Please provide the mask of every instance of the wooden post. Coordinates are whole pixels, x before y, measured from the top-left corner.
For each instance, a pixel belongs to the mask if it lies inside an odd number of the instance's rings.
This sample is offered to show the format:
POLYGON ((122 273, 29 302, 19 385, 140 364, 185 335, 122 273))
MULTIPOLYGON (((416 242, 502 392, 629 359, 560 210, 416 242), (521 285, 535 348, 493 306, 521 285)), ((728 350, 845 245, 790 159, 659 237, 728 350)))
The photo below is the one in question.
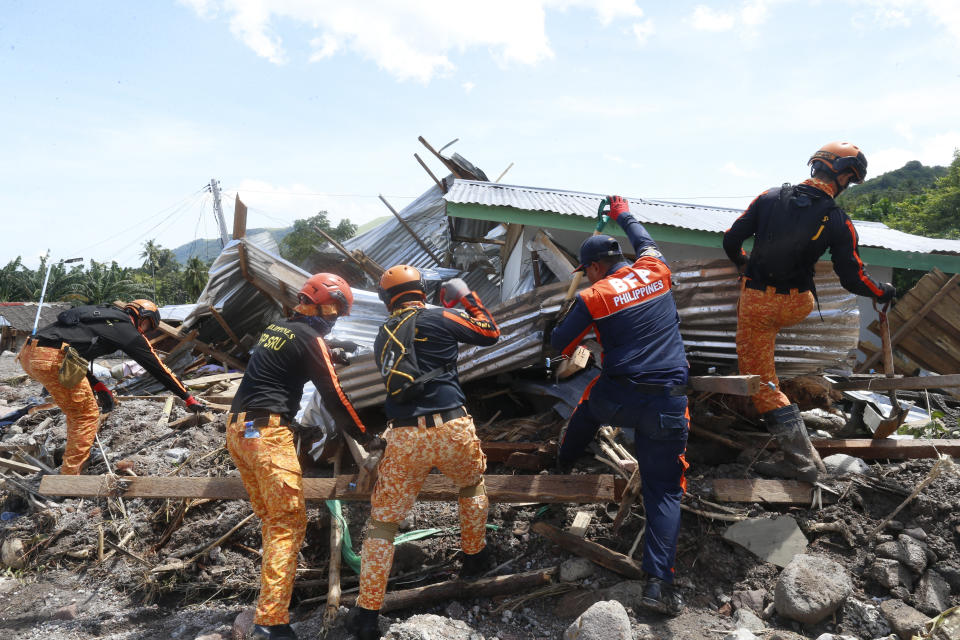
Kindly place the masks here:
POLYGON ((438 266, 443 266, 442 262, 426 244, 413 230, 394 208, 381 194, 379 197, 380 199, 397 219, 401 225, 430 257, 431 257, 438 266))
POLYGON ((596 543, 582 539, 574 535, 562 531, 544 522, 535 522, 532 527, 533 531, 547 538, 559 546, 610 570, 634 579, 640 579, 644 575, 640 564, 623 554, 616 552, 596 543))
POLYGON ((345 256, 356 264, 376 281, 380 278, 385 270, 371 258, 364 256, 363 261, 356 256, 318 226, 314 225, 313 230, 322 236, 328 242, 345 256))
POLYGON ((239 239, 245 237, 247 220, 247 207, 240 199, 237 193, 235 203, 234 220, 233 235, 233 239, 239 239))
POLYGON ((232 342, 237 346, 242 348, 240 339, 219 312, 212 306, 208 307, 210 313, 225 331, 232 342))
MULTIPOLYGON (((330 557, 328 571, 328 589, 324 622, 325 627, 331 626, 336 616, 340 604, 341 590, 340 579, 342 546, 343 534, 339 520, 331 512, 330 525, 330 557)), ((333 473, 335 478, 340 475, 341 468, 342 448, 340 448, 335 455, 333 463, 333 473)))
POLYGON ((414 157, 428 174, 431 178, 444 193, 447 191, 441 181, 437 179, 437 178, 417 153, 413 153, 414 157))
POLYGON ((624 494, 617 514, 613 523, 613 533, 617 534, 627 514, 639 495, 642 487, 640 470, 636 469, 631 476, 624 494))

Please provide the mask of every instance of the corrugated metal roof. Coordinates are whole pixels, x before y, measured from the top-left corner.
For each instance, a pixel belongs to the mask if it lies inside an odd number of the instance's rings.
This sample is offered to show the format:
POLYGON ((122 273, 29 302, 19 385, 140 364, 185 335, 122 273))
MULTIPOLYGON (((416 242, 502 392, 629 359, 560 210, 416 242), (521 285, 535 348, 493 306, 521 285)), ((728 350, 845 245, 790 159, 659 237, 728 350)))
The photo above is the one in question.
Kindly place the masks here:
MULTIPOLYGON (((0 317, 10 326, 19 331, 31 331, 36 317, 38 302, 2 302, 0 306, 0 317)), ((60 302, 44 302, 40 319, 39 326, 43 327, 56 321, 57 315, 62 311, 70 308, 72 304, 60 302)))
MULTIPOLYGON (((604 195, 600 194, 461 180, 457 179, 443 198, 452 203, 492 206, 506 206, 524 210, 549 212, 565 215, 573 215, 595 219, 600 202, 604 195)), ((644 223, 664 225, 683 229, 723 233, 743 211, 735 209, 630 198, 631 211, 637 219, 644 223)), ((960 255, 960 240, 938 239, 913 235, 892 229, 879 222, 853 221, 861 240, 859 245, 897 251, 929 254, 960 255)))

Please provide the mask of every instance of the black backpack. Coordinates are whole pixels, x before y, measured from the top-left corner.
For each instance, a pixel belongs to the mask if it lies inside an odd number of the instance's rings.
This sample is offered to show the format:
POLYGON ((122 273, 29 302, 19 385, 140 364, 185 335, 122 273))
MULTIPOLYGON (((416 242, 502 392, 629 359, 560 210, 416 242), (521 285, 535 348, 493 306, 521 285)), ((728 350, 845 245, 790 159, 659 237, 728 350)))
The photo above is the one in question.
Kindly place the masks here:
POLYGON ((818 233, 818 229, 823 223, 823 217, 834 202, 830 197, 814 198, 789 184, 783 184, 778 200, 765 220, 765 225, 757 230, 756 240, 750 258, 758 278, 766 284, 776 286, 786 283, 804 282, 812 289, 814 274, 813 263, 804 255, 809 249, 809 242, 818 233))
POLYGON ((130 317, 126 312, 110 304, 103 304, 99 305, 81 306, 66 310, 57 315, 57 323, 63 326, 75 326, 82 323, 85 324, 99 322, 118 321, 129 321, 130 317))
POLYGON ((453 364, 436 368, 426 373, 422 372, 418 362, 414 344, 416 339, 416 319, 424 309, 419 307, 402 309, 394 312, 380 328, 374 345, 375 359, 386 388, 388 397, 400 403, 409 403, 423 393, 425 383, 452 369, 453 364))

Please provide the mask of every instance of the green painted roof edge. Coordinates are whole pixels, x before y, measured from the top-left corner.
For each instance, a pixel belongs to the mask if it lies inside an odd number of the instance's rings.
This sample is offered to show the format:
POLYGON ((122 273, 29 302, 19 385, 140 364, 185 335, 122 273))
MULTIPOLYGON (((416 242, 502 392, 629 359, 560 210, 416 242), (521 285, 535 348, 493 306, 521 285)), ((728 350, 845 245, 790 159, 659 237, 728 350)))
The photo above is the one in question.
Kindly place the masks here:
MULTIPOLYGON (((559 214, 554 212, 525 210, 508 206, 496 206, 447 202, 446 211, 449 216, 498 222, 592 233, 595 226, 594 220, 583 216, 559 214)), ((871 265, 928 271, 935 268, 947 273, 960 273, 960 256, 920 253, 861 246, 858 252, 866 265, 871 265)), ((722 233, 694 230, 668 225, 645 223, 647 230, 656 241, 678 243, 713 248, 722 248, 722 233)), ((616 223, 610 223, 604 232, 620 237, 625 235, 616 223)))

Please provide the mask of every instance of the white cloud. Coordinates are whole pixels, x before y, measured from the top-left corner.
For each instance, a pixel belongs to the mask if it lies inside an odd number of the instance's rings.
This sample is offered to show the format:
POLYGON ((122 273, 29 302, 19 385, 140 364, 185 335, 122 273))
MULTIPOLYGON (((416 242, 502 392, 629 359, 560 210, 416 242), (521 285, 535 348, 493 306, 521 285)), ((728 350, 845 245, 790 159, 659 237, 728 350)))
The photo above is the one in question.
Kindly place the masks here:
MULTIPOLYGON (((279 33, 280 21, 299 23, 319 33, 308 42, 312 50, 310 61, 320 61, 346 49, 372 61, 398 79, 426 82, 439 75, 449 74, 455 68, 449 54, 477 48, 489 50, 499 64, 534 65, 553 56, 545 26, 547 10, 585 9, 593 11, 602 24, 607 25, 620 18, 639 19, 644 13, 634 0, 526 0, 520 3, 509 0, 490 0, 481 4, 458 4, 453 14, 449 3, 439 0, 419 0, 403 3, 387 0, 372 0, 362 3, 350 3, 331 0, 179 0, 202 17, 228 16, 231 32, 258 55, 276 64, 283 64, 290 56, 279 33)), ((639 23, 638 37, 652 31, 650 20, 639 23)))
POLYGON ((741 168, 732 162, 728 162, 723 165, 722 170, 723 172, 737 177, 748 178, 757 178, 761 175, 754 171, 741 168))
POLYGON ((909 26, 911 23, 910 12, 920 12, 924 13, 935 22, 943 26, 951 37, 960 41, 960 3, 955 0, 855 0, 853 4, 862 4, 874 7, 876 20, 883 26, 909 26))
POLYGON ((654 31, 653 20, 648 19, 643 21, 634 23, 632 27, 633 33, 640 45, 645 44, 654 31))
POLYGON ((743 5, 740 11, 740 18, 743 23, 748 26, 758 26, 766 22, 769 16, 769 0, 747 0, 743 5))
POLYGON ((691 22, 694 29, 702 31, 717 32, 728 31, 734 27, 736 20, 735 16, 731 13, 715 10, 705 5, 697 5, 691 17, 691 22))
POLYGON ((462 83, 462 87, 467 94, 471 93, 473 89, 474 89, 476 85, 472 82, 471 81, 467 81, 462 83))
POLYGON ((900 168, 908 161, 917 160, 926 165, 939 165, 946 166, 952 161, 954 150, 960 148, 960 131, 949 131, 920 140, 909 148, 893 147, 878 150, 867 154, 869 176, 877 176, 886 172, 900 168))
MULTIPOLYGON (((320 211, 327 211, 332 224, 336 225, 341 219, 347 219, 358 225, 383 215, 385 210, 378 199, 359 195, 323 193, 322 189, 298 183, 287 185, 276 185, 260 179, 243 179, 237 186, 223 193, 223 201, 231 203, 237 194, 248 208, 250 220, 248 227, 263 226, 272 227, 284 224, 291 224, 293 220, 309 217, 320 211)), ((407 205, 410 201, 398 199, 393 195, 392 204, 399 209, 407 205)))

